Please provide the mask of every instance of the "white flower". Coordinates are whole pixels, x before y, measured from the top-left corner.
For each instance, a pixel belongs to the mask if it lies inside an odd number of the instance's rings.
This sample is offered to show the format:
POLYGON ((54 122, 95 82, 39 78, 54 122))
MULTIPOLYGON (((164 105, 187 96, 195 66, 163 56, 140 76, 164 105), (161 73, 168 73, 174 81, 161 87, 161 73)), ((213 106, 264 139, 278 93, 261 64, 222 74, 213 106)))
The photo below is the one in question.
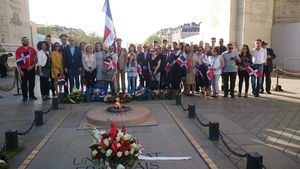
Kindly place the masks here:
POLYGON ((124 153, 126 157, 129 153, 129 151, 126 151, 124 153))
POLYGON ((137 149, 137 145, 138 144, 134 143, 130 145, 130 147, 135 149, 136 147, 137 149))
POLYGON ((120 150, 117 154, 118 157, 121 157, 122 156, 122 152, 120 150))
POLYGON ((117 137, 121 137, 120 138, 124 136, 124 133, 122 132, 118 132, 117 137))
POLYGON ((125 169, 125 167, 121 164, 119 164, 116 169, 125 169))
POLYGON ((130 152, 131 155, 133 155, 135 151, 135 149, 131 149, 130 152))
POLYGON ((120 137, 117 136, 116 139, 117 143, 118 142, 120 141, 120 137))
POLYGON ((109 146, 109 140, 107 139, 105 139, 103 140, 106 147, 109 146))
POLYGON ((109 148, 106 152, 106 156, 108 157, 111 156, 112 152, 111 148, 110 150, 109 148))
POLYGON ((121 144, 119 143, 117 143, 117 148, 121 147, 121 144))
POLYGON ((99 152, 97 150, 93 150, 92 152, 92 156, 97 156, 95 155, 99 152))
POLYGON ((131 135, 129 134, 125 134, 123 137, 124 140, 126 141, 131 139, 131 135))

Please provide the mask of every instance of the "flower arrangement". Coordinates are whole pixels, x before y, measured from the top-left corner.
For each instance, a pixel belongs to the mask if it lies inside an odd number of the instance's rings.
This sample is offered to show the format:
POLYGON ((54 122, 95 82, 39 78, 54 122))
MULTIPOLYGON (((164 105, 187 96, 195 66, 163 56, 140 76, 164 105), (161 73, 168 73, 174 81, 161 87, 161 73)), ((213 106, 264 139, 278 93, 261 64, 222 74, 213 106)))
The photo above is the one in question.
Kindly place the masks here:
POLYGON ((117 130, 116 126, 112 122, 110 131, 106 132, 95 129, 92 131, 90 133, 94 140, 94 143, 90 146, 92 158, 96 160, 100 166, 101 162, 108 167, 106 168, 117 169, 123 169, 134 166, 135 162, 138 160, 138 156, 142 154, 142 147, 135 138, 130 135, 131 134, 126 133, 126 129, 123 125, 122 130, 117 130))
POLYGON ((122 93, 121 95, 121 93, 118 95, 113 95, 109 94, 104 97, 104 102, 109 103, 115 103, 117 98, 121 99, 120 100, 120 103, 128 103, 132 101, 132 96, 129 94, 122 93))
POLYGON ((72 104, 80 103, 84 102, 84 97, 83 93, 78 90, 79 89, 74 88, 71 93, 67 96, 67 100, 66 98, 67 103, 74 103, 72 104))

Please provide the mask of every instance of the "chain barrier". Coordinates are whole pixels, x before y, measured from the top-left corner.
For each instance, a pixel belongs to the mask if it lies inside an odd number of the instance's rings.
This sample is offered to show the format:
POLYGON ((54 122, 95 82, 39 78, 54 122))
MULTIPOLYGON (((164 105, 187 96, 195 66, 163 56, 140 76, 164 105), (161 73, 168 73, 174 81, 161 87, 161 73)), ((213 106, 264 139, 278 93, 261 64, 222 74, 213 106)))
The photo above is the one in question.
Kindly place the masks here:
POLYGON ((14 71, 14 80, 12 85, 11 86, 11 87, 6 88, 2 86, 0 86, 0 90, 7 92, 13 90, 16 84, 16 80, 17 76, 16 75, 16 71, 14 71))
POLYGON ((180 105, 184 111, 188 111, 189 109, 188 108, 184 108, 183 104, 181 103, 180 105))
POLYGON ((17 132, 17 135, 22 135, 20 136, 28 134, 31 130, 33 127, 35 123, 35 119, 34 119, 31 125, 26 131, 22 132, 17 132))
POLYGON ((206 124, 202 122, 199 118, 197 114, 195 116, 197 121, 204 127, 209 127, 209 124, 206 124))

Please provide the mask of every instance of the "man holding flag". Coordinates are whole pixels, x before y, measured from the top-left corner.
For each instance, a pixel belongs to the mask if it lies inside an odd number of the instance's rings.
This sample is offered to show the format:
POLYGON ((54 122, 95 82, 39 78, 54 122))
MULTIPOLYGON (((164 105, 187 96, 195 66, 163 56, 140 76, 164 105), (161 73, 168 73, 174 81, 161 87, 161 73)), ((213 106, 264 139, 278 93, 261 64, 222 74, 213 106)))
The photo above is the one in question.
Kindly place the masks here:
POLYGON ((38 99, 34 96, 35 78, 35 66, 37 62, 37 55, 35 49, 29 46, 29 39, 26 37, 22 37, 22 46, 17 49, 16 52, 16 59, 17 65, 21 78, 21 85, 23 97, 23 101, 27 101, 28 97, 28 82, 29 84, 29 99, 32 100, 36 100, 38 99))

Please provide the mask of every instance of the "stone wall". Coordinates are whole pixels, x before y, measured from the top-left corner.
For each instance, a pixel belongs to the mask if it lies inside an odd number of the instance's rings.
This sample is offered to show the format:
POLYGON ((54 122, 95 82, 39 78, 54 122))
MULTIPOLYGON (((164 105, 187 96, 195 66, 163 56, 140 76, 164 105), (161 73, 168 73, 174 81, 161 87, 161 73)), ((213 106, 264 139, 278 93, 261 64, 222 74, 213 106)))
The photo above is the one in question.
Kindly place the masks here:
POLYGON ((291 23, 300 22, 300 0, 274 0, 274 14, 273 19, 274 25, 280 24, 291 23))
POLYGON ((30 23, 29 8, 29 4, 28 0, 1 0, 0 7, 0 41, 4 49, 5 47, 6 51, 14 51, 19 44, 20 46, 20 40, 22 36, 26 36, 30 38, 30 23))

